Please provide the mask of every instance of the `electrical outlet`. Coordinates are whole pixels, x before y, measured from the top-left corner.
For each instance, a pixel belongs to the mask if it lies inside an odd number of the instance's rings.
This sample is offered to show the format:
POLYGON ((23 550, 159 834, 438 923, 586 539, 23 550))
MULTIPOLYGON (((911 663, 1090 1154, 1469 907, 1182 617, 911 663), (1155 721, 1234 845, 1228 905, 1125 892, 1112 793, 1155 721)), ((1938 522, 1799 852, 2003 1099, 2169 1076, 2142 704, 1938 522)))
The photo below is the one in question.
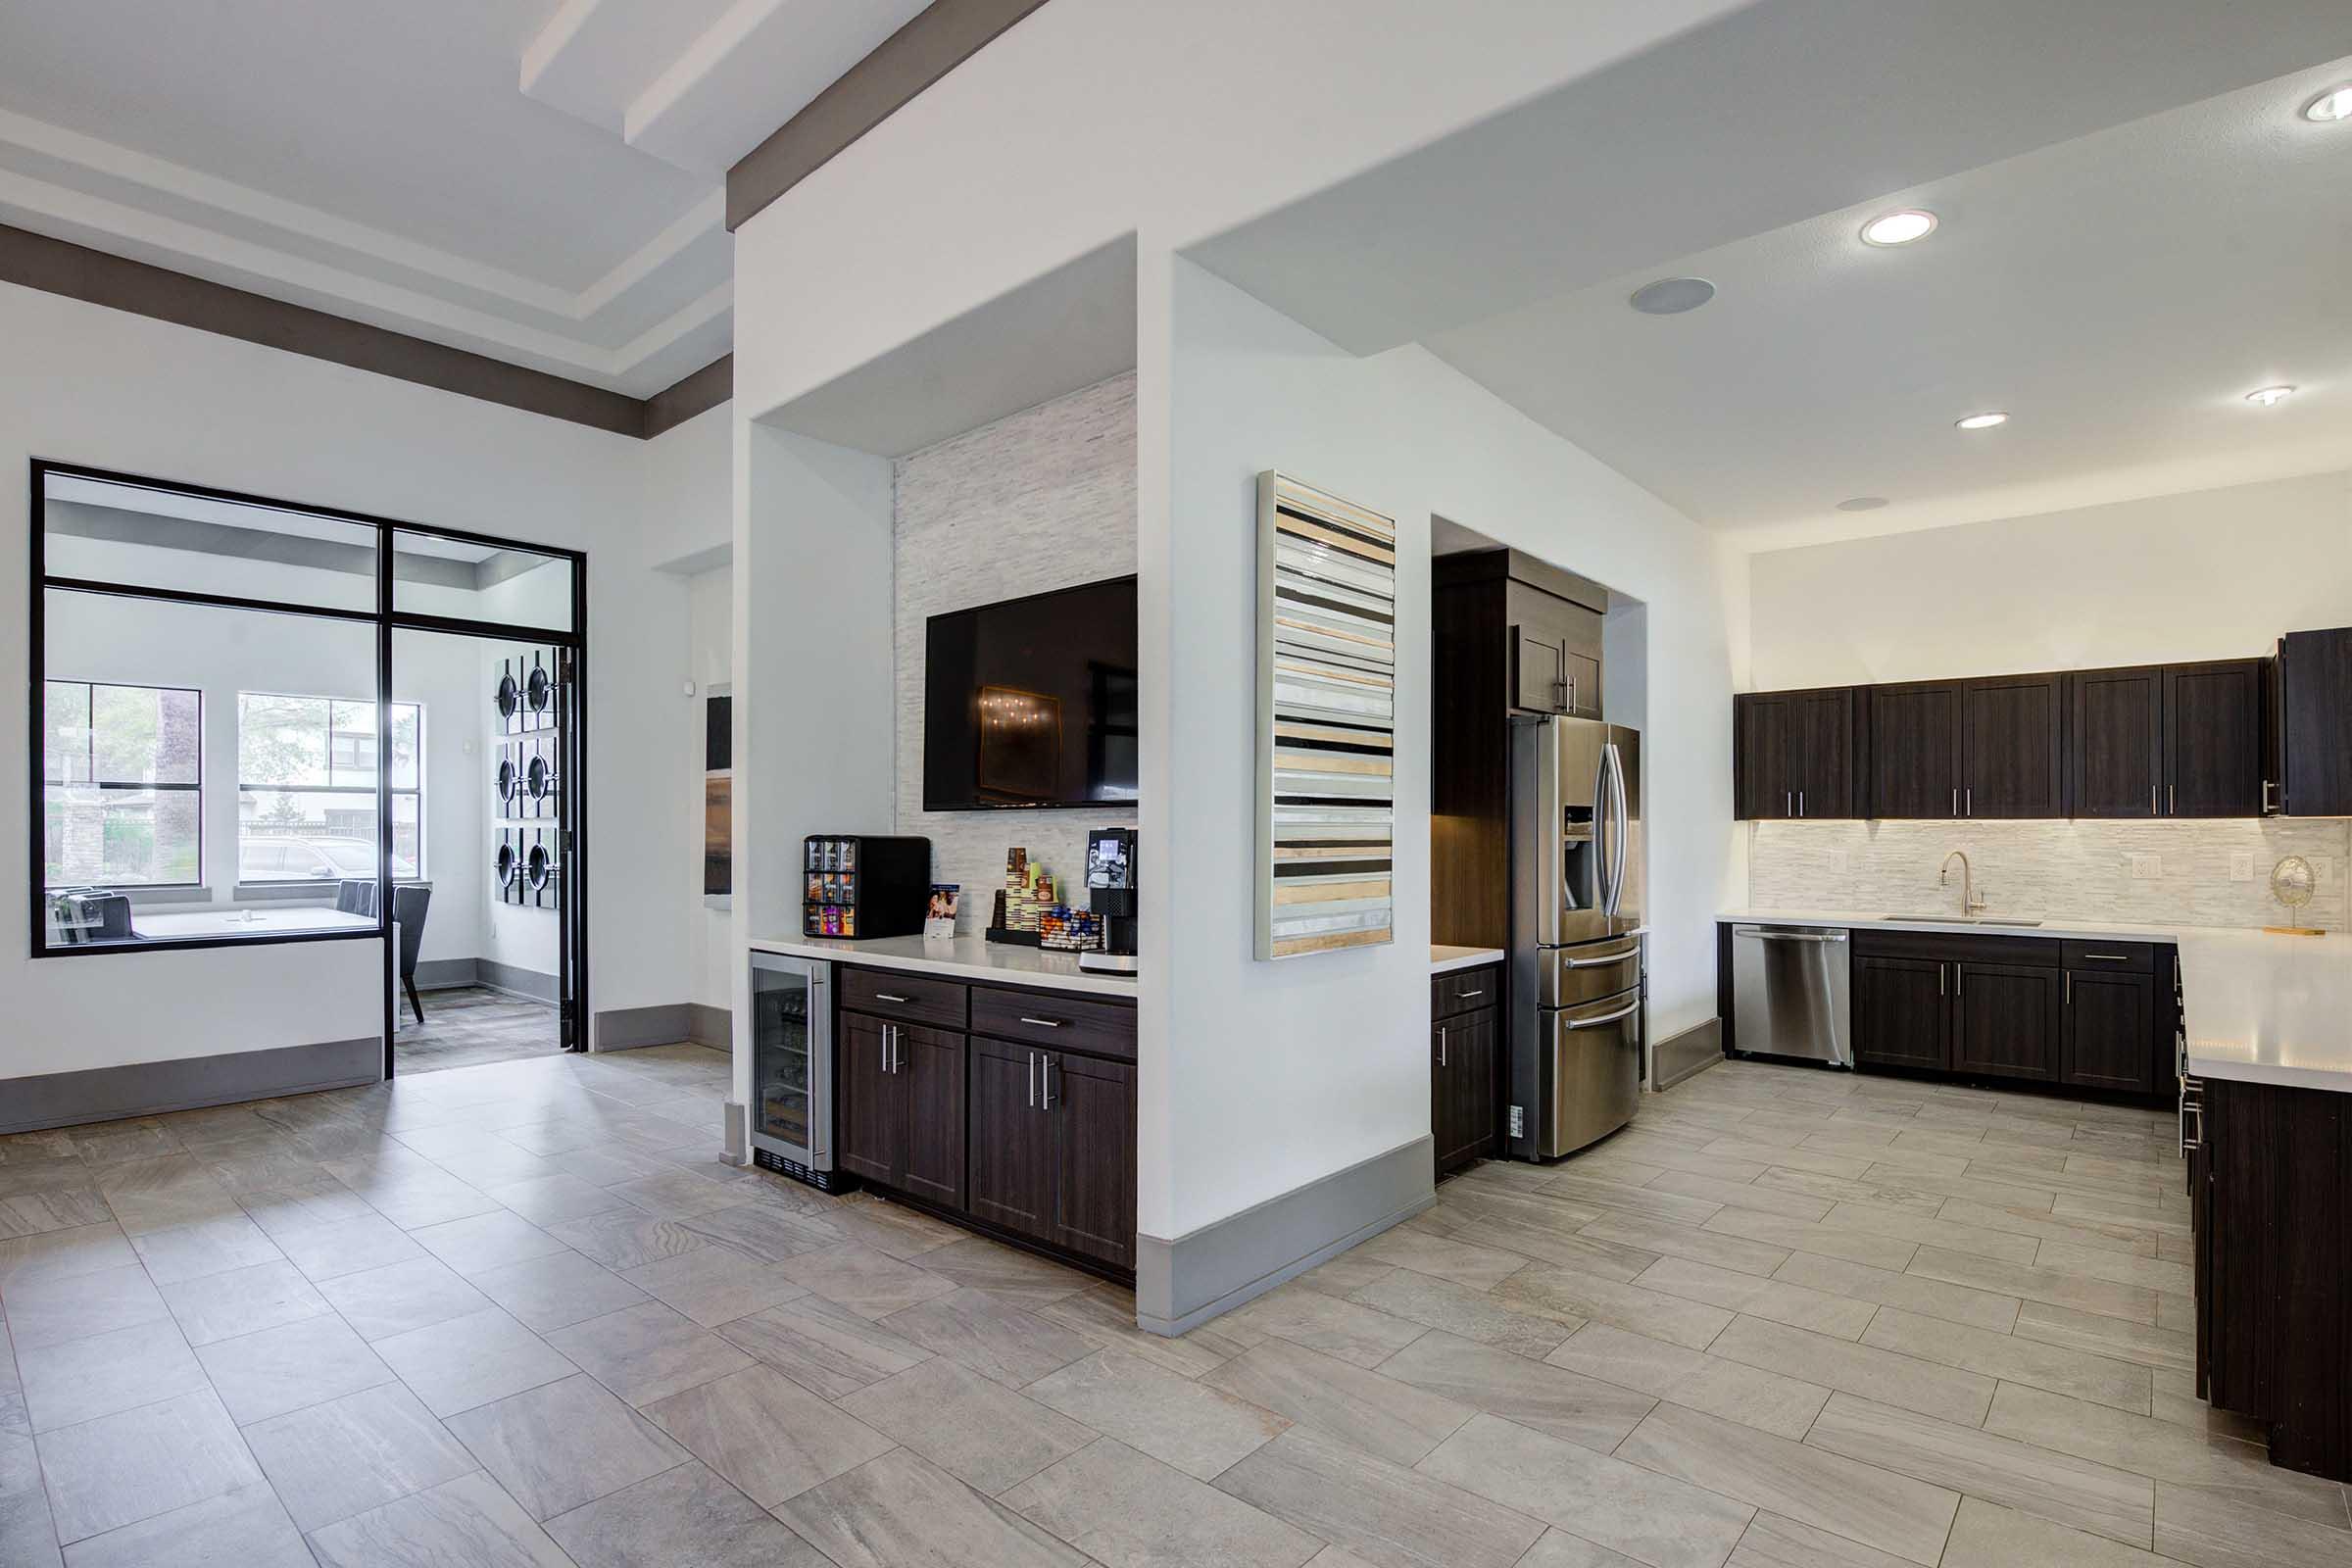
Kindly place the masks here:
POLYGON ((2250 882, 2253 878, 2253 857, 2251 852, 2232 852, 2230 857, 2230 879, 2234 882, 2250 882))
POLYGON ((2152 853, 2132 853, 2131 858, 2131 868, 2132 880, 2158 879, 2162 876, 2160 856, 2152 853))

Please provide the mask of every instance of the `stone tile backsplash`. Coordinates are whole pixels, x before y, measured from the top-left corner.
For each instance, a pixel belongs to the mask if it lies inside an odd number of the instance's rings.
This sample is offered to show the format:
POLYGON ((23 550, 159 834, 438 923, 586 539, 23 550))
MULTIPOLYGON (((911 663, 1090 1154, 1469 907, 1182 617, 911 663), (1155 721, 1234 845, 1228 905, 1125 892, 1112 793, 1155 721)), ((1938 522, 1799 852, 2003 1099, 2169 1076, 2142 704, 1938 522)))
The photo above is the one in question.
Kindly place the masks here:
POLYGON ((2335 930, 2347 929, 2347 860, 2352 858, 2352 822, 2268 818, 2149 821, 1751 822, 1748 904, 1750 907, 1905 913, 1956 911, 1960 903, 1957 866, 1950 887, 1937 886, 1937 868, 1951 849, 1966 851, 1974 865, 1979 892, 1992 912, 2031 916, 2110 918, 2129 923, 2221 926, 2306 925, 2335 930), (2317 875, 2317 894, 2296 921, 2268 892, 2272 867, 2289 854, 2309 859, 2317 875), (2156 856, 2158 876, 2134 879, 2132 856, 2156 856), (2237 853, 2251 857, 2252 880, 2231 881, 2231 859, 2237 853))

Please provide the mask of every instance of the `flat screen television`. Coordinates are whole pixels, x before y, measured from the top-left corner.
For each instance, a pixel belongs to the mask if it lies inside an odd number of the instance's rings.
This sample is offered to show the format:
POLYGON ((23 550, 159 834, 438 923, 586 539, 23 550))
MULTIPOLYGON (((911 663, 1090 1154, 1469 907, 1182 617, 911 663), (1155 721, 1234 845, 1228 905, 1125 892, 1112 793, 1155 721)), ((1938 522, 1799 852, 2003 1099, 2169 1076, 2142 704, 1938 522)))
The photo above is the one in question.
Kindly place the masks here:
POLYGON ((935 615, 927 620, 922 802, 926 810, 1096 807, 1136 802, 1139 788, 1137 578, 1126 576, 935 615))

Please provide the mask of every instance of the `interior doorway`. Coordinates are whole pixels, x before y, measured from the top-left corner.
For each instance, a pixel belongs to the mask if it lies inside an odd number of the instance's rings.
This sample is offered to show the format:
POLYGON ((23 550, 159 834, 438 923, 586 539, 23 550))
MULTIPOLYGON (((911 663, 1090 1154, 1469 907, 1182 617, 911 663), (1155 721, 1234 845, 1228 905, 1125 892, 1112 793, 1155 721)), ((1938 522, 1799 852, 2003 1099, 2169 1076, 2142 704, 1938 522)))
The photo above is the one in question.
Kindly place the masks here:
POLYGON ((486 541, 401 536, 394 564, 398 608, 388 627, 390 707, 405 728, 387 749, 391 941, 386 955, 387 1076, 428 1072, 584 1050, 585 989, 584 655, 576 559, 500 547, 486 541))

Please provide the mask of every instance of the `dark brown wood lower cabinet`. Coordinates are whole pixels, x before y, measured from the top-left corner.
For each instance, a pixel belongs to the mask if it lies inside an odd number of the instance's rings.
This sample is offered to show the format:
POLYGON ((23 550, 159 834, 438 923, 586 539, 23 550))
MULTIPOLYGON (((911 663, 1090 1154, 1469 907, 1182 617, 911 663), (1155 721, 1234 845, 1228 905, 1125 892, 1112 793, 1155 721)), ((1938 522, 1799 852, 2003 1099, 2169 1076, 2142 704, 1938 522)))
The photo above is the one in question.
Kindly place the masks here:
POLYGON ((904 1087, 889 1070, 889 1023, 846 1011, 839 1016, 836 1056, 837 1070, 836 1160, 842 1168, 873 1181, 895 1186, 906 1163, 906 1119, 904 1087))
POLYGON ((1854 1050, 1858 1062, 1933 1070, 1949 1068, 1949 964, 1921 957, 1857 956, 1852 959, 1851 996, 1854 1050))
POLYGON ((1053 1242, 1057 1246, 1125 1269, 1135 1267, 1136 1069, 1128 1064, 1055 1052, 1044 1063, 1050 1092, 1044 1112, 1055 1151, 1053 1242))
POLYGON ((1442 1175, 1495 1152, 1499 1014, 1495 1008, 1482 1008, 1439 1020, 1433 1024, 1431 1038, 1432 1089, 1432 1128, 1436 1170, 1442 1175))
POLYGON ((898 1026, 896 1070, 906 1104, 906 1156, 898 1184, 911 1195, 945 1205, 960 1207, 965 1198, 966 1096, 965 1037, 960 1034, 917 1026, 898 1026))
POLYGON ((2155 1054, 2151 1045, 2155 1031, 2156 982, 2151 974, 2078 970, 2068 971, 2061 1078, 2068 1085, 2148 1094, 2155 1089, 2155 1054))
POLYGON ((2064 977, 2058 968, 1972 961, 1953 964, 1950 1062, 1952 1071, 2053 1081, 2059 1074, 2064 977))
POLYGON ((1039 1058, 1046 1054, 1034 1048, 975 1036, 969 1052, 968 1176, 966 1206, 975 1217, 1042 1242, 1054 1236, 1054 1149, 1038 1105, 1039 1058))

